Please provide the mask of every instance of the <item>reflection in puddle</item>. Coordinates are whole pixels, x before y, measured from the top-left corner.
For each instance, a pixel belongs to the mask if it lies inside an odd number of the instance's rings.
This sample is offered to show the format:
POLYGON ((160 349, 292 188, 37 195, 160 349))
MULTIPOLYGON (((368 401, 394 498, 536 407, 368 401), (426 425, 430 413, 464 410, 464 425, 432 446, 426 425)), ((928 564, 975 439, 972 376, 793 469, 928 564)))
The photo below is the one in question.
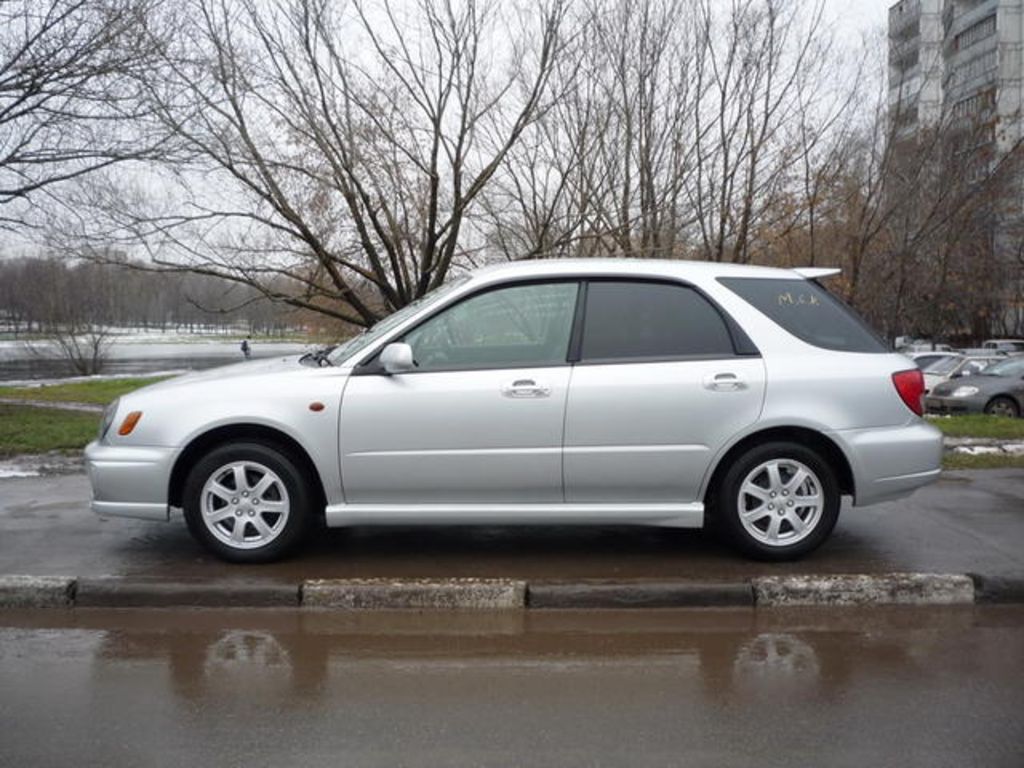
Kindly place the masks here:
POLYGON ((733 682, 738 692, 756 691, 762 688, 776 693, 795 690, 814 689, 821 673, 821 664, 813 646, 793 634, 779 633, 762 633, 738 649, 733 666, 733 682))

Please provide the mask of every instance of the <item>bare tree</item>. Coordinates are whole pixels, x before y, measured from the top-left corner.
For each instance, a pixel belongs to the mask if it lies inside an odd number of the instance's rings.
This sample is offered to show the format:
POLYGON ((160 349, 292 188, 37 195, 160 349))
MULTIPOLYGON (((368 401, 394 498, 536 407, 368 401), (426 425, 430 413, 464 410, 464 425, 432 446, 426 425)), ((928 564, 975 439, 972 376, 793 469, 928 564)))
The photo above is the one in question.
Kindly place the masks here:
POLYGON ((142 133, 125 127, 125 122, 139 116, 140 100, 130 84, 146 64, 150 52, 145 24, 154 0, 3 0, 0 4, 0 228, 26 227, 28 198, 53 190, 57 185, 121 161, 145 157, 148 153, 142 133))
POLYGON ((549 108, 548 83, 562 46, 562 0, 542 0, 526 6, 485 1, 427 0, 402 5, 353 3, 343 7, 331 0, 290 0, 272 5, 254 0, 191 0, 179 10, 160 70, 145 80, 146 105, 177 151, 168 160, 158 196, 141 194, 126 203, 122 178, 88 192, 93 214, 99 210, 109 228, 94 237, 144 243, 155 265, 217 275, 255 287, 269 297, 365 327, 444 282, 457 256, 471 249, 465 242, 466 222, 503 161, 530 125, 549 108))
POLYGON ((828 33, 821 24, 821 7, 782 0, 744 0, 725 5, 704 0, 591 0, 579 20, 579 65, 556 72, 560 101, 533 129, 533 135, 508 157, 501 181, 488 193, 491 241, 510 259, 532 254, 694 257, 720 261, 751 261, 757 257, 764 231, 783 224, 780 201, 791 196, 792 168, 803 146, 808 154, 831 133, 851 104, 846 85, 829 67, 836 62, 828 33), (823 107, 822 87, 828 80, 839 94, 823 107), (801 115, 807 116, 799 133, 792 129, 801 115))

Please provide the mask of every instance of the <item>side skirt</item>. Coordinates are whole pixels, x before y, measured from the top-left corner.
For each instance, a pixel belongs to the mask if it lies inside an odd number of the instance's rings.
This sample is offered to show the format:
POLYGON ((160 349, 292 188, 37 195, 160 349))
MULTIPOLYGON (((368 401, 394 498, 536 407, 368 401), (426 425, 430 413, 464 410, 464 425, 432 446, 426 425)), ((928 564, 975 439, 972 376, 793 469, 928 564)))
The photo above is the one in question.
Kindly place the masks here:
POLYGON ((563 503, 518 505, 514 504, 482 504, 464 503, 409 505, 369 503, 359 504, 336 504, 327 506, 325 511, 326 523, 330 528, 360 525, 571 525, 601 525, 620 524, 645 525, 684 528, 701 528, 704 521, 704 505, 700 502, 680 504, 631 504, 563 503))

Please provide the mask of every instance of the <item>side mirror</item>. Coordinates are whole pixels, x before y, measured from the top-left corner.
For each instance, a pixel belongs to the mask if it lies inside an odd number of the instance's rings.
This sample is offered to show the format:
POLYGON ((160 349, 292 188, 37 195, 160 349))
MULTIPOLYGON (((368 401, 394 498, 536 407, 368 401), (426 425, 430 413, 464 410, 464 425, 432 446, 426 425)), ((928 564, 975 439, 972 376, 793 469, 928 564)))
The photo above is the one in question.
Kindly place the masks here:
POLYGON ((412 349, 407 343, 390 343, 380 353, 379 361, 385 372, 389 375, 411 371, 415 366, 412 349))

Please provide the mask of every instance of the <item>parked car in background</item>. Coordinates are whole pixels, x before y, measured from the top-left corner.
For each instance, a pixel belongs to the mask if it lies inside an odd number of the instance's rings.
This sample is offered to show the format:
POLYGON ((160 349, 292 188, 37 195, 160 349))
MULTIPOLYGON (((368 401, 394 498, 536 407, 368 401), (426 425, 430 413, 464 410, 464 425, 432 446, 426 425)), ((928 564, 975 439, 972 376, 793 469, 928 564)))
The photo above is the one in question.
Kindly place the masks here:
POLYGON ((972 376, 980 372, 988 366, 998 361, 1008 359, 1002 355, 987 354, 989 355, 958 355, 933 363, 923 370, 925 394, 929 393, 937 386, 947 381, 972 376))
POLYGON ((991 339, 983 342, 982 347, 986 349, 998 351, 1010 354, 1024 354, 1024 340, 1020 339, 991 339))
POLYGON ((878 338, 855 313, 812 279, 839 272, 828 269, 787 270, 699 262, 589 259, 528 261, 489 267, 459 278, 328 353, 243 364, 168 380, 127 394, 107 408, 98 438, 85 449, 96 513, 163 520, 180 508, 193 536, 220 557, 237 562, 263 562, 288 554, 320 520, 328 526, 456 524, 636 524, 688 528, 713 522, 743 553, 767 560, 793 559, 817 548, 835 527, 843 494, 860 506, 902 497, 940 476, 942 434, 922 419, 923 374, 878 338))
POLYGON ((913 352, 906 355, 915 363, 918 368, 923 370, 940 361, 960 356, 955 352, 913 352))
POLYGON ((895 345, 896 351, 908 355, 920 352, 953 352, 957 351, 950 345, 945 343, 940 343, 924 340, 905 340, 895 345))
POLYGON ((984 413, 997 416, 1020 417, 1024 412, 1024 356, 1016 356, 1002 359, 967 379, 946 382, 939 385, 924 399, 929 413, 945 414, 984 413))
POLYGON ((1007 357, 1009 353, 1004 350, 981 347, 965 348, 955 350, 960 354, 978 357, 995 357, 1001 359, 1007 357))

